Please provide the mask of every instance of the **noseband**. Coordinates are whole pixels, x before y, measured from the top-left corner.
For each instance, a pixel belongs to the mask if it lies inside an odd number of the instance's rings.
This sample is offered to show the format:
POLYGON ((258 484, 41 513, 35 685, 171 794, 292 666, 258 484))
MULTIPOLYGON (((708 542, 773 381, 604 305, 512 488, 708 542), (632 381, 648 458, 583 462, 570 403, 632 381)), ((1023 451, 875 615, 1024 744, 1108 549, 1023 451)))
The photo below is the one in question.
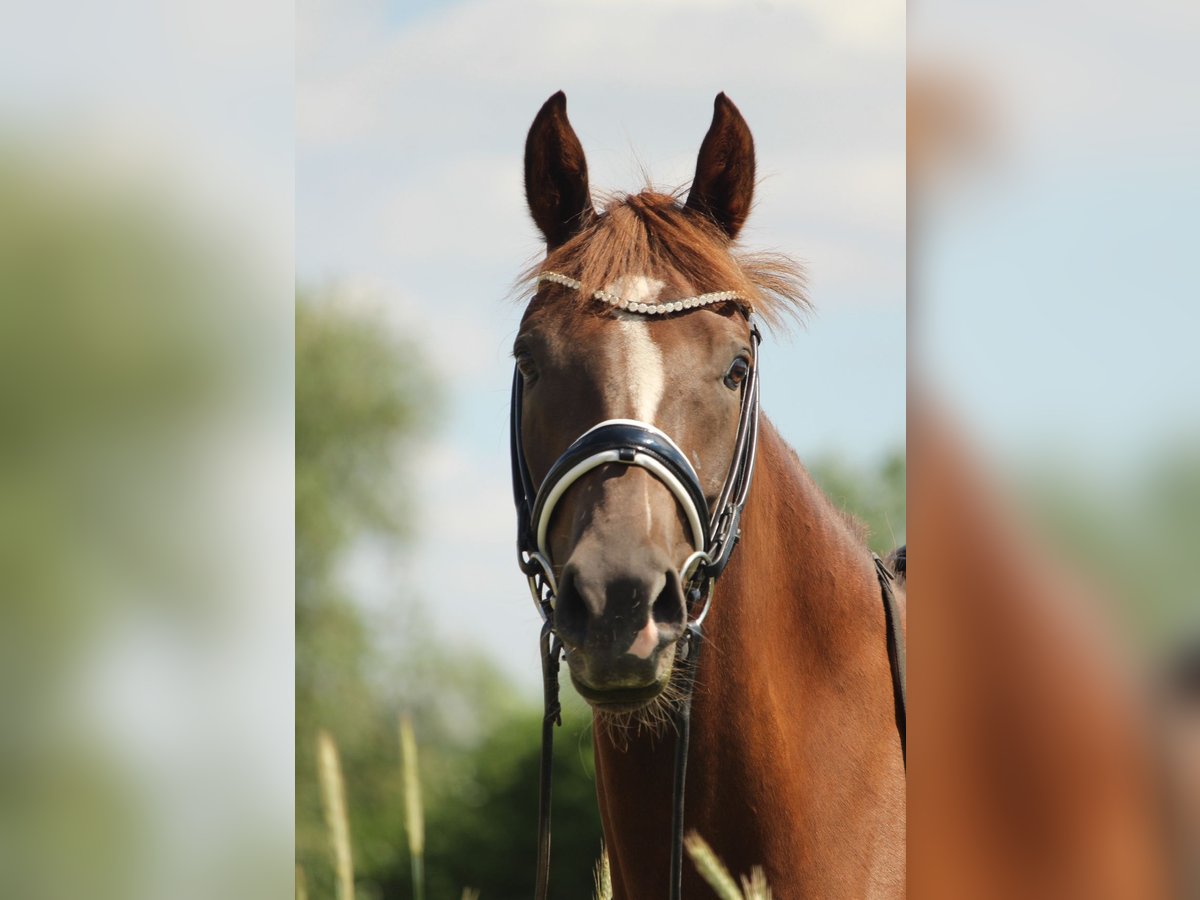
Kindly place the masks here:
MULTIPOLYGON (((543 722, 539 808, 538 866, 535 898, 543 900, 548 890, 553 727, 562 723, 557 681, 563 646, 553 629, 557 586, 546 538, 557 504, 571 486, 598 467, 612 464, 643 467, 667 488, 686 515, 694 552, 686 559, 678 572, 686 597, 687 629, 678 644, 678 675, 682 697, 674 710, 677 732, 673 802, 671 880, 673 900, 681 896, 683 813, 692 688, 702 642, 702 624, 711 606, 716 578, 723 572, 740 537, 739 526, 753 474, 759 426, 758 348, 762 337, 750 312, 751 354, 748 376, 743 384, 738 427, 731 464, 716 504, 710 509, 698 475, 685 454, 667 434, 649 423, 618 418, 600 422, 579 436, 555 462, 535 489, 525 456, 522 435, 523 377, 515 367, 510 412, 510 439, 513 491, 518 521, 518 564, 527 578, 532 598, 543 620, 541 643, 545 709, 543 722)), ((720 302, 745 300, 735 292, 721 292, 664 304, 633 304, 602 291, 595 298, 618 308, 646 315, 668 314, 720 302)), ((540 278, 578 291, 578 281, 547 272, 540 278)))

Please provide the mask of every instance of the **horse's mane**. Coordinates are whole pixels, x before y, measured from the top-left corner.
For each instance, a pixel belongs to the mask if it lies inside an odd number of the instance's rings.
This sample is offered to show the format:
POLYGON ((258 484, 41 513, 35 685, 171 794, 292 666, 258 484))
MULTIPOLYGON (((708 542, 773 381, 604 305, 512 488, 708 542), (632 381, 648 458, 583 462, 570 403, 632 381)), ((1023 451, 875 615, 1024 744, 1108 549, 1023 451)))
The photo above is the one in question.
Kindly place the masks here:
POLYGON ((780 253, 750 253, 733 248, 718 227, 703 216, 685 209, 678 195, 645 190, 635 195, 616 195, 569 240, 522 274, 517 288, 536 291, 538 275, 546 270, 566 275, 583 283, 577 296, 587 299, 622 276, 672 270, 688 280, 698 292, 736 291, 749 298, 756 312, 771 326, 781 326, 786 318, 796 318, 809 308, 804 271, 798 263, 780 253))

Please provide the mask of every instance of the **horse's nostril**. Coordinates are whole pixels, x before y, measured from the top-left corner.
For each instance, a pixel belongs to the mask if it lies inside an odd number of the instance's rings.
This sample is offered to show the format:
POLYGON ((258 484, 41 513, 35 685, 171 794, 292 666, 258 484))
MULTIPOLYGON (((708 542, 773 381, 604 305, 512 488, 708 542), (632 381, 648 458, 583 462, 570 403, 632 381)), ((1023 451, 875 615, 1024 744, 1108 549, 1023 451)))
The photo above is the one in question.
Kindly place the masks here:
POLYGON ((586 638, 589 616, 587 606, 578 589, 575 568, 569 565, 564 568, 558 584, 558 590, 554 606, 554 625, 559 637, 567 643, 576 646, 582 645, 586 638))
POLYGON ((667 570, 665 583, 657 598, 655 598, 651 611, 654 622, 658 625, 660 630, 670 633, 677 631, 681 632, 685 621, 685 607, 683 594, 677 573, 672 570, 667 570))

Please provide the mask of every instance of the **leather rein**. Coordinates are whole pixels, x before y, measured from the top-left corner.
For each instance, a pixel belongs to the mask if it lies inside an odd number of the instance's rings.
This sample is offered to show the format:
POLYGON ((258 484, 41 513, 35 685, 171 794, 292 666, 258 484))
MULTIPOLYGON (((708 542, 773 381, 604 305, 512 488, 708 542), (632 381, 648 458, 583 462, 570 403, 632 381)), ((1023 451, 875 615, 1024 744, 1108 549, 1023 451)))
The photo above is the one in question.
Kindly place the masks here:
MULTIPOLYGON (((603 421, 579 436, 556 461, 536 488, 526 461, 522 436, 522 404, 524 384, 519 368, 514 368, 510 413, 510 445, 513 492, 518 522, 518 565, 526 577, 534 604, 543 620, 540 641, 544 694, 539 789, 538 852, 535 899, 545 900, 548 891, 551 827, 552 760, 554 728, 562 723, 559 696, 559 670, 564 648, 553 627, 557 586, 547 543, 548 530, 556 505, 571 485, 594 469, 609 463, 644 467, 669 489, 686 514, 695 551, 686 559, 679 573, 685 594, 688 625, 677 645, 676 671, 681 697, 673 710, 677 734, 672 799, 671 900, 681 900, 685 789, 693 685, 703 643, 702 625, 711 606, 716 579, 722 574, 740 537, 740 521, 748 496, 755 462, 759 424, 758 348, 762 337, 751 313, 747 313, 751 330, 750 369, 744 382, 733 458, 717 503, 710 509, 694 467, 670 437, 649 423, 622 419, 603 421)), ((904 713, 903 641, 890 573, 878 557, 874 557, 887 615, 889 654, 902 748, 905 740, 904 713)), ((645 312, 673 312, 679 310, 664 308, 645 312)))

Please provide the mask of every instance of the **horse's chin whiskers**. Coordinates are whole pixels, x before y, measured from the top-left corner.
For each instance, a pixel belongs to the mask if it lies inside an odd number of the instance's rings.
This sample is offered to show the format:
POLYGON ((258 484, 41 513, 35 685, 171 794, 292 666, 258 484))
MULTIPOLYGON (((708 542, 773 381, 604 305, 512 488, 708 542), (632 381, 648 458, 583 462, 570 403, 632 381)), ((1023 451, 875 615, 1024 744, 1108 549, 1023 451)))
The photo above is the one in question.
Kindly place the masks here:
POLYGON ((630 738, 645 734, 652 738, 661 737, 668 728, 677 730, 675 713, 678 705, 686 699, 686 695, 676 676, 682 664, 677 658, 671 672, 660 693, 644 705, 634 710, 613 711, 593 706, 594 719, 597 726, 620 751, 627 751, 630 738))

